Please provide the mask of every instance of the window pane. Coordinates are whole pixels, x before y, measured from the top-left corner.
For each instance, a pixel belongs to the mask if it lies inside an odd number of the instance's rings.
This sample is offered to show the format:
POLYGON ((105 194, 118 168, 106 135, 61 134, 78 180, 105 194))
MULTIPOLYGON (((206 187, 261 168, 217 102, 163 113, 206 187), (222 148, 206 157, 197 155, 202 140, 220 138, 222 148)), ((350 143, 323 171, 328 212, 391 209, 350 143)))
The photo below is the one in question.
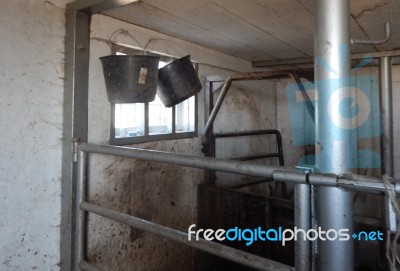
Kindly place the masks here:
POLYGON ((166 108, 161 101, 157 95, 156 98, 153 102, 149 103, 149 133, 150 135, 159 134, 172 133, 172 108, 166 108))
POLYGON ((195 131, 195 96, 192 96, 192 97, 184 101, 177 105, 176 106, 176 124, 175 122, 176 127, 176 131, 177 133, 182 132, 188 132, 195 131))
POLYGON ((144 135, 144 130, 145 116, 144 112, 145 108, 143 103, 135 103, 127 104, 115 104, 115 138, 135 137, 144 135))

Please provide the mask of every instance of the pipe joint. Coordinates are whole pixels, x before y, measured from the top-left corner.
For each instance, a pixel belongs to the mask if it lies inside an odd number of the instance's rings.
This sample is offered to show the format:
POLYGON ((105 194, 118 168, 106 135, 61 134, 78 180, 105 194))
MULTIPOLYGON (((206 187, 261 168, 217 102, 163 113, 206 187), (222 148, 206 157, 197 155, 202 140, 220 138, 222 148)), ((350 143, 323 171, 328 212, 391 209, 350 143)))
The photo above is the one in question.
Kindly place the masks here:
POLYGON ((400 180, 396 180, 394 183, 394 190, 396 194, 397 197, 400 197, 400 180))
POLYGON ((332 187, 337 186, 338 180, 338 176, 334 174, 311 174, 308 178, 308 180, 311 185, 324 186, 328 186, 332 187))

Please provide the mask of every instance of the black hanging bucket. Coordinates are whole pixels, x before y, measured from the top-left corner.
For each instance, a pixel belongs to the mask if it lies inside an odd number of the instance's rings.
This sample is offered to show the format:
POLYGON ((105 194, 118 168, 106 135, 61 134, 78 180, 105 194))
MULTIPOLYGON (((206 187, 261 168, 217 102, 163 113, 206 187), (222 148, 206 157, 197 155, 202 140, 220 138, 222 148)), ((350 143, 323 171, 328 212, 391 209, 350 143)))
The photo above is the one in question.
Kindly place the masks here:
POLYGON ((174 61, 160 69, 159 68, 158 89, 157 93, 163 104, 167 107, 171 107, 189 98, 197 93, 201 90, 202 86, 196 72, 190 59, 190 54, 184 57, 174 61))
POLYGON ((112 103, 142 103, 154 101, 157 90, 159 57, 143 55, 111 55, 109 56, 101 57, 100 59, 102 63, 106 87, 107 93, 108 101, 112 103))

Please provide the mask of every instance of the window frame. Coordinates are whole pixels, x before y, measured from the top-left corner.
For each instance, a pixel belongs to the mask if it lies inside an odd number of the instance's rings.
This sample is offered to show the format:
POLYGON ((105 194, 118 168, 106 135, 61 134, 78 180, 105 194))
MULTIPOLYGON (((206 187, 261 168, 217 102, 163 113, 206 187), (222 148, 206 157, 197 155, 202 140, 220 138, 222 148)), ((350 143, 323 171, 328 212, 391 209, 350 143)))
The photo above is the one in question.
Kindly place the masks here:
MULTIPOLYGON (((198 136, 198 93, 194 95, 194 115, 194 131, 180 132, 176 132, 176 106, 172 106, 172 129, 171 133, 159 134, 149 134, 149 103, 144 103, 145 118, 144 123, 145 130, 143 136, 131 137, 127 137, 115 138, 115 103, 111 103, 110 137, 109 144, 118 146, 152 142, 167 140, 183 139, 188 138, 193 138, 198 136)), ((118 52, 128 54, 137 54, 142 52, 137 50, 127 47, 119 45, 112 44, 111 49, 113 53, 118 52)), ((163 60, 170 61, 176 58, 166 55, 147 52, 147 55, 159 56, 163 62, 163 60)), ((194 63, 196 72, 198 73, 198 63, 194 63)))

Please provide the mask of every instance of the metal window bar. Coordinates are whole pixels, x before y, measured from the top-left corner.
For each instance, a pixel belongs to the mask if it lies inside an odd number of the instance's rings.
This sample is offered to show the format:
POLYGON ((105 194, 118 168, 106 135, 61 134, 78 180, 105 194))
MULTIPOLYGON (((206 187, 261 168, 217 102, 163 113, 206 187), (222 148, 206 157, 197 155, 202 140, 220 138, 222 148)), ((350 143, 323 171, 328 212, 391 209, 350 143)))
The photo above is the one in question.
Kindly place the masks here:
MULTIPOLYGON (((85 261, 86 221, 86 213, 91 212, 132 226, 210 253, 217 256, 254 268, 261 270, 288 271, 295 268, 280 263, 209 241, 203 240, 188 242, 188 234, 154 223, 121 213, 89 203, 86 198, 87 174, 87 165, 88 153, 93 153, 140 159, 150 161, 226 172, 270 178, 276 181, 287 182, 303 185, 307 184, 336 187, 354 191, 381 192, 386 192, 386 187, 380 179, 357 175, 339 176, 332 174, 319 174, 299 172, 278 166, 266 166, 255 164, 250 162, 232 161, 208 157, 203 157, 134 148, 101 145, 85 143, 81 143, 78 152, 78 169, 76 203, 76 238, 74 266, 76 270, 102 270, 85 261)), ((396 182, 390 187, 400 194, 399 184, 396 182)))

